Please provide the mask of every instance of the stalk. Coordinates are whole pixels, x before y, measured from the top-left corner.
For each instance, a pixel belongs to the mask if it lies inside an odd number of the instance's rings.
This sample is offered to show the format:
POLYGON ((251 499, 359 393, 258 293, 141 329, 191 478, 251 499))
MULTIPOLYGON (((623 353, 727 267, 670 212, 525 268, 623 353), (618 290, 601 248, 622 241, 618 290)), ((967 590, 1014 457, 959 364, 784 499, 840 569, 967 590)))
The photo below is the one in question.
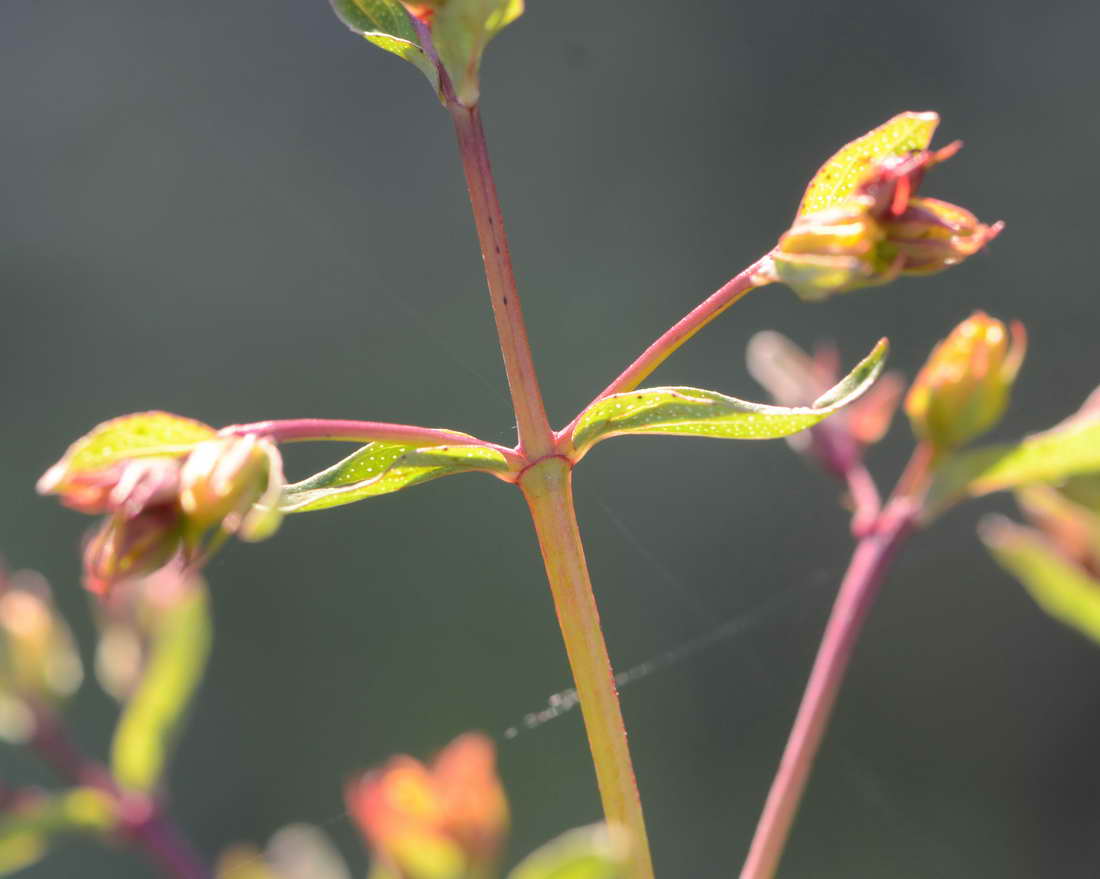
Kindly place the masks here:
POLYGON ((740 879, 772 879, 777 869, 859 635, 888 570, 899 549, 916 527, 920 505, 906 494, 900 494, 887 507, 872 529, 859 540, 830 615, 796 718, 752 841, 740 879))
POLYGON ((653 872, 645 823, 611 664, 606 648, 573 505, 571 465, 565 458, 557 456, 545 458, 525 471, 518 483, 531 510, 583 716, 607 821, 623 826, 630 834, 633 845, 631 879, 652 879, 653 872))
MULTIPOLYGON (((735 276, 672 326, 639 355, 632 363, 591 401, 588 406, 611 394, 627 392, 635 389, 680 347, 726 310, 754 289, 772 282, 770 271, 770 257, 764 256, 735 276)), ((584 411, 583 408, 576 418, 557 434, 559 438, 569 436, 584 411)))
POLYGON ((526 331, 501 210, 478 106, 468 108, 451 99, 448 105, 454 124, 482 254, 492 307, 517 423, 519 452, 533 460, 553 453, 554 437, 549 425, 526 331))

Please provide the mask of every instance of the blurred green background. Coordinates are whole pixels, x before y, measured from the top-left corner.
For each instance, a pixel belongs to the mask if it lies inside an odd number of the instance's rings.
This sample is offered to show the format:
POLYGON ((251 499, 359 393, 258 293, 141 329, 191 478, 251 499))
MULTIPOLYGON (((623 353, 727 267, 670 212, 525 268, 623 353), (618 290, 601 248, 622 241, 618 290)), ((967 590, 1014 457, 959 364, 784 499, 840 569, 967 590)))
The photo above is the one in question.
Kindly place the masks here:
MULTIPOLYGON (((40 568, 52 581, 88 655, 92 641, 75 551, 87 520, 33 495, 34 479, 75 437, 106 416, 159 407, 218 424, 274 417, 355 417, 452 427, 510 444, 513 427, 449 121, 417 71, 347 33, 322 0, 174 3, 8 0, 0 13, 0 364, 2 429, 0 545, 12 566, 40 568)), ((532 337, 553 422, 562 423, 663 328, 776 241, 814 169, 837 147, 904 108, 943 114, 939 143, 963 137, 968 149, 933 174, 926 189, 1009 226, 988 252, 936 279, 906 280, 814 307, 776 286, 750 296, 660 370, 654 381, 695 385, 762 400, 742 362, 752 332, 776 327, 803 344, 835 337, 850 364, 884 334, 894 341, 893 365, 912 376, 932 344, 975 307, 1026 321, 1034 342, 1003 437, 1047 426, 1074 409, 1100 379, 1095 241, 1100 78, 1094 45, 1100 6, 1078 2, 925 4, 531 1, 528 14, 493 45, 486 62, 483 107, 532 337)), ((515 812, 513 855, 599 812, 578 712, 508 740, 502 733, 569 683, 556 624, 521 497, 490 478, 466 475, 342 509, 289 519, 276 541, 227 549, 209 569, 217 628, 212 664, 173 768, 174 809, 207 854, 299 819, 323 824, 362 871, 356 835, 340 812, 343 779, 399 750, 426 755, 470 727, 494 734, 515 812)), ((785 877, 1095 877, 1100 870, 1100 650, 1043 616, 975 541, 974 523, 983 510, 1012 508, 1003 497, 958 510, 907 550, 871 619, 783 868, 785 877)), ((850 545, 834 487, 795 458, 784 445, 641 437, 602 444, 578 469, 578 505, 612 656, 620 670, 664 654, 734 619, 728 638, 624 689, 623 701, 661 876, 729 877, 742 859, 850 545)), ((137 857, 72 842, 28 877, 150 877, 137 857)), ((69 714, 87 748, 105 752, 115 711, 92 683, 69 714)), ((885 482, 898 474, 911 440, 901 422, 871 460, 885 482)), ((27 756, 1 750, 0 772, 6 781, 49 780, 27 756)), ((292 477, 331 462, 348 448, 291 449, 292 477)))

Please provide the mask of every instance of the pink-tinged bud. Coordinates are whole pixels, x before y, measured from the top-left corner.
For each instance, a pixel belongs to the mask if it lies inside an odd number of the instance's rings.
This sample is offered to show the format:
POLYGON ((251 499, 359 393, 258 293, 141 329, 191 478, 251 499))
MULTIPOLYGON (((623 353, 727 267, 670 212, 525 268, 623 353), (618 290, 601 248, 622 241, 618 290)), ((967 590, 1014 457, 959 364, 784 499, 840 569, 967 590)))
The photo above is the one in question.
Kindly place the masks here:
POLYGON ((402 0, 402 4, 411 15, 427 24, 431 23, 436 10, 444 5, 445 0, 429 0, 429 2, 406 2, 402 0))
POLYGON ((957 448, 995 426, 1006 408, 1010 392, 1026 351, 1026 336, 1022 323, 1013 322, 1009 331, 1002 322, 981 312, 977 312, 956 327, 946 339, 937 345, 911 387, 906 399, 905 408, 917 436, 941 451, 957 448))
POLYGON ((1091 578, 1100 581, 1100 504, 1096 503, 1095 495, 1100 489, 1100 477, 1079 477, 1060 487, 1043 484, 1035 484, 1019 489, 1016 494, 1017 502, 1030 520, 1045 536, 1051 545, 1067 560, 1078 566, 1091 578), (1080 498, 1082 485, 1087 487, 1090 503, 1080 498))
POLYGON ((507 802, 495 769, 494 746, 486 736, 466 733, 446 747, 430 768, 407 756, 395 757, 381 769, 366 773, 348 787, 346 796, 349 810, 357 822, 376 861, 396 879, 447 879, 481 874, 490 869, 499 855, 509 824, 507 802))
POLYGON ((180 504, 191 526, 200 532, 218 524, 229 534, 240 529, 249 511, 264 495, 272 478, 272 458, 278 455, 273 444, 252 435, 220 438, 198 444, 184 462, 180 478, 180 504))
POLYGON ((183 520, 177 505, 163 504, 145 510, 133 517, 121 513, 110 516, 87 542, 84 551, 83 565, 85 586, 96 595, 106 595, 120 582, 152 573, 172 560, 182 550, 183 520))
POLYGON ((1000 233, 1003 223, 986 226, 966 209, 940 200, 915 196, 927 169, 957 153, 962 142, 956 142, 938 151, 920 150, 901 156, 889 156, 876 164, 850 198, 838 205, 798 217, 790 230, 782 236, 772 255, 777 278, 809 302, 821 300, 838 293, 888 283, 900 275, 924 275, 942 271, 976 253, 1000 233))
POLYGON ((20 739, 23 731, 18 729, 21 714, 26 716, 23 699, 32 702, 52 701, 72 694, 82 681, 81 663, 67 624, 54 608, 46 581, 37 573, 24 571, 9 575, 0 569, 0 738, 20 739))

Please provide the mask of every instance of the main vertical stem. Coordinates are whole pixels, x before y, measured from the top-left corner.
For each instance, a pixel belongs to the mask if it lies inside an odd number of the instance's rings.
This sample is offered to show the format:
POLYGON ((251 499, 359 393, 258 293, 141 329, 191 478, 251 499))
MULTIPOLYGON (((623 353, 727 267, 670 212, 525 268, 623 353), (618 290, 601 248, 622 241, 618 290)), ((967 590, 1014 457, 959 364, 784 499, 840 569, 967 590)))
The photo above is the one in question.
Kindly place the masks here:
POLYGON ((451 100, 449 107, 454 123, 482 253, 491 302, 517 422, 520 451, 534 460, 552 453, 554 441, 545 410, 527 336, 500 205, 493 177, 479 109, 466 107, 451 100))
POLYGON ((529 505, 542 552, 555 606, 579 698, 606 818, 626 828, 633 842, 633 866, 630 879, 652 879, 653 873, 645 823, 610 660, 606 649, 573 505, 570 463, 558 456, 546 458, 526 470, 519 484, 529 505))
POLYGON ((771 879, 775 874, 859 635, 890 564, 901 545, 914 529, 918 507, 908 498, 902 498, 886 508, 873 532, 860 540, 838 593, 796 717, 741 874, 741 879, 771 879))

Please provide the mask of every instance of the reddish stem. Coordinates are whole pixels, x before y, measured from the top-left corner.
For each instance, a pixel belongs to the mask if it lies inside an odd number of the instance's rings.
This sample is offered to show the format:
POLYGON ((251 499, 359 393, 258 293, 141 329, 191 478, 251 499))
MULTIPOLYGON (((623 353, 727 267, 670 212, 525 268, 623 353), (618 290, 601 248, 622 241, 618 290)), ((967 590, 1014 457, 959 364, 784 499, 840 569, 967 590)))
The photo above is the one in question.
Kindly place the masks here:
MULTIPOLYGON (((493 176, 479 108, 462 106, 448 93, 448 107, 453 120, 483 259, 489 294, 517 423, 519 453, 531 460, 537 460, 554 452, 554 438, 548 422, 527 335, 500 204, 493 176)), ((451 91, 444 76, 445 91, 451 91)))
POLYGON ((874 530, 859 541, 837 596, 796 717, 741 874, 741 879, 770 879, 774 876, 859 635, 888 569, 899 549, 916 527, 920 504, 903 495, 892 501, 881 516, 874 530))
POLYGON ((379 441, 423 446, 460 445, 476 445, 496 450, 506 457, 511 465, 518 468, 526 462, 515 450, 455 431, 368 421, 321 419, 290 419, 265 421, 229 426, 219 430, 220 435, 235 436, 254 434, 265 436, 277 442, 293 442, 322 440, 364 443, 379 441))
MULTIPOLYGON (((585 409, 608 395, 634 390, 674 352, 702 329, 750 291, 772 281, 768 272, 770 257, 765 256, 738 274, 692 310, 657 339, 616 378, 587 405, 585 409)), ((584 409, 568 425, 556 434, 559 440, 570 436, 584 409)))

